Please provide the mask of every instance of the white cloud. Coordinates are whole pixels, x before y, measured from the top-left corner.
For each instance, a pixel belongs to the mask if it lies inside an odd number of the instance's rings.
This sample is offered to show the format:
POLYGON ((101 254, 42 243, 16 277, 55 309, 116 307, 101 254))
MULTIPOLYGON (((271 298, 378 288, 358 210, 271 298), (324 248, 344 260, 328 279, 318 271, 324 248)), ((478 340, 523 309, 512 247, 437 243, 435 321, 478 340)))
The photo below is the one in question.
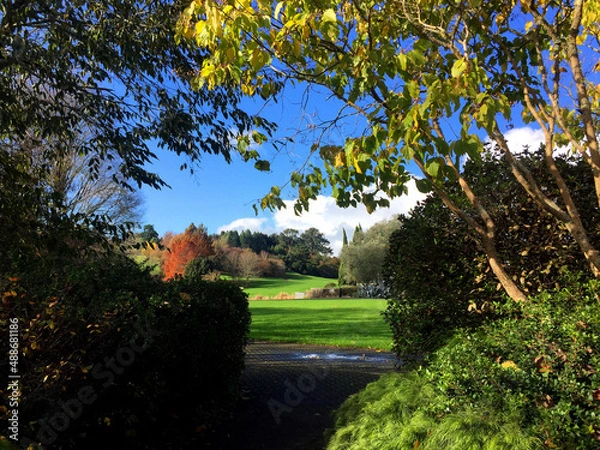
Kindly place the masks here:
POLYGON ((399 214, 406 214, 415 206, 417 202, 424 199, 426 195, 419 192, 416 188, 413 180, 408 183, 408 194, 391 200, 389 208, 381 208, 369 214, 364 206, 360 205, 356 208, 338 208, 333 197, 318 196, 316 200, 310 203, 309 210, 304 212, 299 216, 295 215, 293 206, 295 201, 285 201, 287 208, 278 211, 273 214, 273 225, 269 224, 267 218, 241 218, 219 228, 216 233, 229 230, 236 230, 241 231, 246 229, 268 233, 278 233, 287 228, 297 229, 302 232, 312 227, 316 228, 323 233, 330 243, 335 255, 341 250, 343 237, 343 229, 345 229, 350 240, 356 226, 360 224, 365 231, 376 223, 384 220, 388 220, 399 214))
POLYGON ((531 151, 537 150, 541 144, 545 142, 543 130, 539 129, 534 129, 530 127, 522 127, 520 128, 514 128, 505 133, 505 137, 512 153, 517 154, 522 153, 525 146, 528 146, 531 151))
POLYGON ((360 224, 365 231, 376 223, 391 219, 400 214, 407 214, 421 200, 425 199, 426 195, 418 191, 413 180, 407 182, 408 194, 392 199, 389 208, 379 208, 371 214, 368 213, 365 206, 361 204, 354 208, 342 208, 337 206, 334 197, 318 196, 316 200, 310 202, 309 211, 304 211, 300 216, 294 213, 294 200, 285 200, 286 208, 276 211, 273 215, 272 222, 265 218, 240 218, 218 228, 217 233, 230 230, 242 231, 247 229, 267 233, 278 233, 288 228, 296 229, 301 232, 313 227, 321 231, 330 243, 335 255, 341 250, 343 238, 343 229, 347 231, 348 238, 351 239, 355 227, 360 224))
POLYGON ((409 181, 408 186, 408 194, 391 200, 389 208, 381 208, 369 215, 364 205, 360 205, 356 208, 339 208, 332 197, 318 196, 316 200, 310 203, 309 211, 303 213, 299 216, 295 215, 293 207, 293 201, 286 201, 287 208, 280 210, 274 214, 274 219, 277 230, 292 228, 302 231, 312 227, 316 228, 322 232, 331 244, 334 254, 338 254, 342 246, 343 228, 347 233, 350 239, 355 227, 360 224, 365 231, 376 223, 384 220, 388 220, 399 214, 406 214, 415 206, 418 201, 427 197, 416 189, 414 181, 409 181))
POLYGON ((235 220, 232 222, 217 229, 217 233, 220 233, 224 231, 236 230, 239 231, 247 230, 256 231, 263 231, 263 226, 267 220, 266 218, 241 218, 235 220))
MULTIPOLYGON (((544 132, 540 129, 536 129, 526 126, 527 127, 514 128, 508 131, 504 135, 509 148, 514 155, 522 154, 526 145, 530 151, 537 151, 545 142, 544 132)), ((565 156, 569 153, 571 146, 567 146, 557 147, 554 151, 554 156, 565 156)))

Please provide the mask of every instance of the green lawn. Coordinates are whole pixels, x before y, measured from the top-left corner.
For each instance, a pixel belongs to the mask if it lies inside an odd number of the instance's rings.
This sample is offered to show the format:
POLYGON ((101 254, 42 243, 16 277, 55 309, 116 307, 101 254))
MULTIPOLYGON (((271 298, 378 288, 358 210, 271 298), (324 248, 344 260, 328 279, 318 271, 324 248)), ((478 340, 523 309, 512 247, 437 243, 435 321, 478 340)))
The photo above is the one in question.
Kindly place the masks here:
POLYGON ((292 272, 288 272, 285 279, 275 278, 251 278, 248 282, 244 281, 239 283, 244 286, 244 290, 251 298, 258 295, 271 298, 281 293, 293 294, 296 292, 304 292, 313 288, 322 288, 329 283, 336 283, 338 280, 332 279, 298 274, 292 272))
POLYGON ((260 300, 250 301, 250 309, 252 313, 251 338, 258 340, 265 340, 281 342, 291 342, 389 350, 392 341, 390 327, 384 322, 380 313, 386 306, 386 300, 362 299, 337 299, 333 300, 260 300))

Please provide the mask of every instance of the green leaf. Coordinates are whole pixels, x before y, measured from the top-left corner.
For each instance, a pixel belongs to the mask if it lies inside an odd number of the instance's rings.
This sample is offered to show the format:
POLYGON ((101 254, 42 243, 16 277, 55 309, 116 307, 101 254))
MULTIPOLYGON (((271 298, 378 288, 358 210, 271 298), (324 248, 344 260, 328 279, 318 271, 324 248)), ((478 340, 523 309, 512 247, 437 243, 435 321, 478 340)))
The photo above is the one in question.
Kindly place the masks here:
POLYGON ((428 193, 432 191, 433 186, 430 180, 428 179, 420 179, 415 181, 416 186, 420 193, 428 193))
POLYGON ((438 176, 439 171, 440 167, 440 163, 438 159, 436 158, 437 159, 432 159, 426 162, 425 166, 428 173, 435 178, 436 177, 438 176))
POLYGON ((260 171, 270 171, 270 162, 265 160, 257 160, 255 164, 255 168, 260 171))
POLYGON ((451 72, 452 77, 457 78, 465 71, 467 67, 467 63, 465 60, 461 59, 455 62, 452 67, 451 72))

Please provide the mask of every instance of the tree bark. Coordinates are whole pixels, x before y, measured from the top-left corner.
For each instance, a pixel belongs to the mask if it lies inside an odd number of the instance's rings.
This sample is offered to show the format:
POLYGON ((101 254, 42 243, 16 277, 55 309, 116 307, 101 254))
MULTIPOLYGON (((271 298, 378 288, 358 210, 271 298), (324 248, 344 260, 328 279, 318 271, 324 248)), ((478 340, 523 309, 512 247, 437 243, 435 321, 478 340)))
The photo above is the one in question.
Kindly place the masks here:
MULTIPOLYGON (((496 246, 496 229, 495 224, 492 218, 476 196, 462 176, 449 158, 446 158, 449 167, 453 169, 458 178, 461 188, 485 225, 483 226, 456 205, 443 189, 438 189, 434 183, 434 190, 448 208, 467 223, 480 237, 482 246, 492 271, 509 297, 515 301, 520 302, 527 300, 527 296, 517 285, 506 271, 504 265, 499 258, 496 246)), ((431 180, 431 176, 427 173, 423 164, 417 157, 415 161, 425 176, 431 180)))

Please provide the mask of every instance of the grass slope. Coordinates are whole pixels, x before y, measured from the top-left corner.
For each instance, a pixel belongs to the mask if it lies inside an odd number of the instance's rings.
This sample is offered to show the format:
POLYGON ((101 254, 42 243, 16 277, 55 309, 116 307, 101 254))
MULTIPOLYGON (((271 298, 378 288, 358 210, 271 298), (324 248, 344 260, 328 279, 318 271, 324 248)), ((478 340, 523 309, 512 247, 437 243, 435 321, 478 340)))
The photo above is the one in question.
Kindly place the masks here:
POLYGON ((338 280, 332 279, 298 274, 292 272, 288 272, 285 279, 275 278, 251 278, 248 282, 244 281, 240 284, 244 285, 244 290, 251 298, 258 295, 271 298, 281 293, 293 294, 296 292, 304 292, 312 288, 322 288, 329 283, 336 283, 338 280))
POLYGON ((389 350, 392 342, 391 331, 379 313, 387 306, 385 300, 362 299, 336 299, 334 300, 294 300, 250 301, 250 308, 252 315, 251 338, 258 340, 265 340, 281 342, 291 342, 389 350))

